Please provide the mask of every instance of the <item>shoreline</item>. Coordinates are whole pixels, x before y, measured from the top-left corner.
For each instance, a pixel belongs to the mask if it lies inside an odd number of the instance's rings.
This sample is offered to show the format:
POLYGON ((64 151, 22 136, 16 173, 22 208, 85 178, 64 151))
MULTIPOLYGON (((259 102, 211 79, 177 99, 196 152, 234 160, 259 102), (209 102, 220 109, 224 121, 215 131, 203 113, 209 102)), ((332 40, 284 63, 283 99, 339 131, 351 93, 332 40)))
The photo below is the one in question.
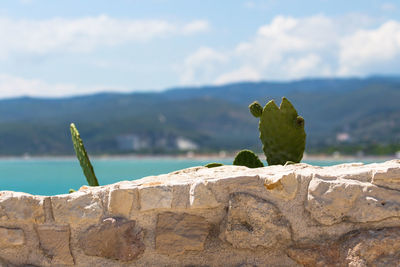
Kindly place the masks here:
MULTIPOLYGON (((98 155, 90 156, 91 159, 96 160, 143 160, 150 160, 154 159, 165 160, 203 160, 233 160, 235 156, 234 152, 227 154, 200 154, 178 155, 140 155, 136 154, 124 155, 98 155)), ((364 161, 375 161, 373 160, 384 161, 396 159, 398 158, 395 155, 391 156, 361 156, 344 155, 336 156, 320 154, 312 155, 307 154, 303 157, 302 161, 347 161, 351 162, 364 161)), ((15 160, 62 160, 75 160, 77 156, 73 155, 59 155, 55 156, 49 155, 41 155, 39 156, 0 156, 0 161, 15 160)), ((264 154, 258 154, 261 160, 265 160, 264 154)))

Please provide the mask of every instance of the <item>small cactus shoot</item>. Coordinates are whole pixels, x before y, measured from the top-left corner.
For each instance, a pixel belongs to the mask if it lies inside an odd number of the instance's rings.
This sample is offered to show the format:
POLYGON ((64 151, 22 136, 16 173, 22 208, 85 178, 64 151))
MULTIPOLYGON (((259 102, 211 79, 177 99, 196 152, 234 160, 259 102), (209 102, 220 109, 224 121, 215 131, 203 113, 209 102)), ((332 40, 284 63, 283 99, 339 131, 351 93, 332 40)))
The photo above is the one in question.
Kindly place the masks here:
POLYGON ((234 160, 233 165, 241 166, 245 166, 249 168, 253 168, 264 167, 264 165, 259 158, 253 151, 247 150, 241 150, 236 156, 234 160))
POLYGON ((86 151, 79 133, 77 129, 73 123, 71 123, 70 127, 72 139, 75 151, 80 164, 86 178, 89 186, 99 186, 99 184, 94 172, 93 167, 90 161, 86 151))
MULTIPOLYGON (((261 141, 263 145, 263 150, 269 165, 283 165, 289 161, 296 163, 301 161, 305 149, 306 135, 304 128, 304 119, 300 116, 298 114, 296 110, 290 102, 290 101, 283 97, 280 107, 277 106, 273 100, 269 101, 264 108, 260 116, 259 127, 261 141)), ((259 113, 259 109, 255 103, 249 106, 251 113, 258 118, 259 113)))
POLYGON ((249 107, 250 111, 253 116, 259 118, 257 117, 261 117, 263 110, 262 106, 256 101, 255 101, 249 105, 249 107))
POLYGON ((209 163, 205 165, 205 167, 210 168, 219 167, 224 165, 220 163, 214 163, 216 162, 212 163, 209 163))

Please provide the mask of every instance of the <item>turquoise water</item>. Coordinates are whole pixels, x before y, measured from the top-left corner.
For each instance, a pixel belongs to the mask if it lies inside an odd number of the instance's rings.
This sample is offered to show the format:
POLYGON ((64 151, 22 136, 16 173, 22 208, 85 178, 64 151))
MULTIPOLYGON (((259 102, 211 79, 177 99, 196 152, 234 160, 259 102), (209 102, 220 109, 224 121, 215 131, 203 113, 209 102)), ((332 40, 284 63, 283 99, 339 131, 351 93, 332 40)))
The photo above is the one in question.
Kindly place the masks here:
MULTIPOLYGON (((86 184, 86 180, 79 165, 79 162, 75 159, 0 159, 0 190, 9 190, 41 195, 54 195, 67 193, 70 188, 79 189, 82 185, 86 184)), ((161 158, 135 159, 94 159, 92 162, 97 176, 101 185, 109 184, 125 180, 133 180, 152 175, 156 175, 194 166, 199 166, 216 161, 226 164, 231 164, 232 159, 220 160, 198 160, 190 159, 161 158)), ((303 161, 306 163, 323 166, 332 165, 347 162, 345 161, 303 161)), ((366 160, 361 161, 367 163, 373 162, 366 160)))

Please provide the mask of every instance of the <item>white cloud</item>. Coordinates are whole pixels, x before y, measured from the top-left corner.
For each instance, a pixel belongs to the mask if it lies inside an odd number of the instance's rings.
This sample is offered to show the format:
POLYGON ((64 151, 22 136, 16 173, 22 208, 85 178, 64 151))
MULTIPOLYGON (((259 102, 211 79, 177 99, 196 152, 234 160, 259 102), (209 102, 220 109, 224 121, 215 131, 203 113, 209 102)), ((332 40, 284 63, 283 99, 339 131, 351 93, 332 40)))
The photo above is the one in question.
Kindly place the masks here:
POLYGON ((388 11, 390 12, 395 11, 397 10, 397 6, 395 4, 387 2, 388 3, 384 3, 381 5, 381 9, 384 11, 388 11))
POLYGON ((202 20, 198 20, 190 23, 189 23, 182 28, 183 33, 188 35, 197 33, 201 32, 205 32, 209 30, 210 25, 209 25, 208 21, 202 20))
POLYGON ((370 30, 360 30, 349 36, 343 38, 340 42, 340 51, 339 55, 340 61, 340 66, 339 73, 342 75, 347 75, 362 74, 365 68, 369 68, 375 64, 389 62, 394 59, 399 58, 400 54, 400 22, 392 21, 388 21, 376 29, 370 30))
POLYGON ((89 17, 73 19, 57 18, 45 20, 17 20, 8 18, 0 17, 0 35, 3 39, 0 43, 0 56, 6 56, 10 53, 15 52, 37 53, 42 54, 57 51, 90 51, 99 46, 112 46, 127 43, 147 41, 156 38, 173 35, 183 35, 206 31, 209 28, 208 21, 195 21, 184 24, 173 23, 163 20, 142 20, 120 19, 114 18, 104 15, 93 17, 89 17))
POLYGON ((244 66, 236 70, 220 75, 213 83, 219 85, 233 82, 248 81, 256 81, 260 80, 261 76, 260 75, 256 70, 249 66, 244 66))
POLYGON ((181 74, 181 82, 185 84, 187 83, 196 84, 208 81, 217 70, 218 65, 227 62, 227 57, 211 48, 202 47, 195 52, 191 55, 186 58, 183 65, 178 70, 181 74))
POLYGON ((297 79, 309 76, 332 76, 332 71, 329 66, 322 64, 320 56, 311 53, 303 57, 293 58, 289 58, 287 62, 283 67, 287 74, 293 79, 297 79))
MULTIPOLYGON (((0 98, 5 98, 25 96, 48 97, 59 97, 71 95, 77 95, 93 93, 101 91, 107 91, 106 89, 111 87, 98 86, 84 87, 79 87, 73 84, 57 83, 48 83, 39 79, 27 79, 20 77, 4 74, 0 74, 0 98)), ((118 92, 119 91, 127 91, 126 88, 119 88, 118 92)))
POLYGON ((181 77, 181 82, 185 84, 196 83, 217 83, 217 84, 247 80, 271 79, 276 80, 296 79, 306 77, 381 74, 383 64, 397 64, 400 60, 400 21, 389 21, 380 24, 368 17, 356 14, 333 18, 321 15, 299 18, 284 16, 277 16, 270 23, 260 27, 253 38, 238 43, 230 49, 220 51, 210 48, 203 47, 202 51, 211 51, 224 61, 215 62, 215 58, 202 57, 202 60, 193 61, 189 59, 199 53, 198 51, 188 57, 183 64, 185 69, 181 77), (207 73, 207 75, 197 75, 202 73, 207 73))

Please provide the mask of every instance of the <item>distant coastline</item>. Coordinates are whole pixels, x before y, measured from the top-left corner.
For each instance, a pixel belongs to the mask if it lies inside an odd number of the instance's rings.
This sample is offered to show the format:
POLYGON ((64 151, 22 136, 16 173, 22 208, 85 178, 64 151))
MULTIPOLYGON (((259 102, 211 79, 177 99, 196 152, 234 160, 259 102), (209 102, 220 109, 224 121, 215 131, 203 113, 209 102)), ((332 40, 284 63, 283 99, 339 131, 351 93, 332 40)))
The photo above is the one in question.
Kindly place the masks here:
MULTIPOLYGON (((195 154, 167 155, 169 154, 161 155, 135 154, 109 155, 111 154, 99 155, 93 155, 89 157, 94 160, 108 160, 153 159, 161 159, 194 160, 233 160, 235 153, 227 153, 223 155, 216 153, 211 154, 195 154)), ((375 156, 373 155, 364 156, 340 155, 312 154, 313 155, 306 154, 301 161, 344 161, 348 162, 371 161, 384 161, 399 158, 393 155, 380 156, 380 155, 375 156)), ((76 159, 75 155, 39 155, 29 156, 0 156, 0 160, 74 160, 76 159)), ((259 154, 260 159, 264 160, 265 158, 264 154, 259 154)))
POLYGON ((229 152, 247 148, 261 153, 257 119, 253 118, 249 112, 248 105, 256 100, 263 104, 274 98, 278 104, 283 96, 289 99, 305 119, 307 138, 307 153, 312 154, 381 155, 395 155, 400 149, 400 135, 398 125, 400 125, 400 108, 398 104, 400 97, 400 80, 396 78, 371 76, 362 79, 356 78, 328 79, 304 79, 279 83, 273 82, 236 83, 217 86, 206 86, 195 89, 188 87, 156 93, 98 94, 67 98, 49 99, 26 98, 0 99, 0 155, 7 155, 59 155, 74 155, 68 127, 74 121, 90 155, 98 155, 107 154, 107 157, 129 157, 132 152, 149 155, 170 154, 185 154, 185 151, 194 151, 194 157, 201 157, 201 153, 218 153, 221 149, 229 152))

